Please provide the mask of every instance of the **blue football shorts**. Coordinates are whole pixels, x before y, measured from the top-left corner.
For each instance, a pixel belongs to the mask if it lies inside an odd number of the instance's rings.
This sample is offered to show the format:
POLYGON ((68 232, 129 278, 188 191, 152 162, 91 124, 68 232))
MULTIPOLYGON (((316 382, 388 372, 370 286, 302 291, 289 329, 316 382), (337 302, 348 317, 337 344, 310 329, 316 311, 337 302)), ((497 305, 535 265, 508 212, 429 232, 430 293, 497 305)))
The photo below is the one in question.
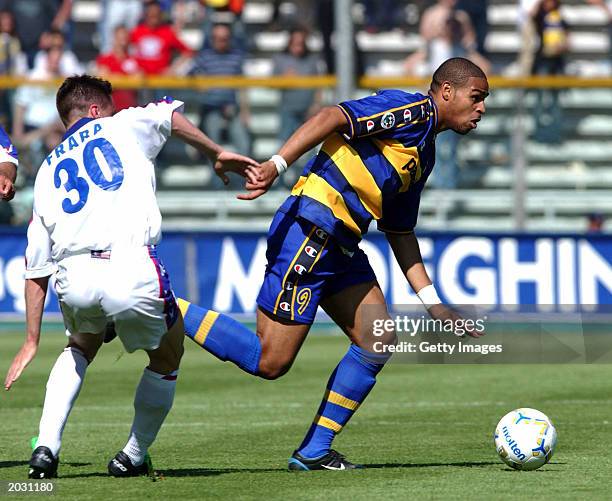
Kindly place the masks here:
POLYGON ((264 281, 257 298, 257 303, 260 308, 281 319, 303 324, 312 324, 319 304, 324 299, 356 284, 377 280, 364 251, 359 248, 349 251, 340 247, 332 236, 311 222, 278 210, 271 224, 267 240, 267 262, 264 281))

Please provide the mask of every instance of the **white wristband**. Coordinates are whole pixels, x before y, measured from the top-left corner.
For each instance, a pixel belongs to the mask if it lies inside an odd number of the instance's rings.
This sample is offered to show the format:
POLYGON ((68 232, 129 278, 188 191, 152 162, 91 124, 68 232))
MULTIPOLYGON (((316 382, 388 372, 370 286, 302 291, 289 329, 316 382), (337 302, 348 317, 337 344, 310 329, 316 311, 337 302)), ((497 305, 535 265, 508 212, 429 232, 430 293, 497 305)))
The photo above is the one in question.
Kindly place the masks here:
POLYGON ((275 154, 270 159, 275 165, 279 176, 286 172, 288 169, 288 165, 286 161, 281 155, 275 154))
POLYGON ((442 302, 438 295, 434 285, 431 284, 426 286, 416 293, 417 295, 424 306, 428 309, 437 304, 441 304, 442 302))

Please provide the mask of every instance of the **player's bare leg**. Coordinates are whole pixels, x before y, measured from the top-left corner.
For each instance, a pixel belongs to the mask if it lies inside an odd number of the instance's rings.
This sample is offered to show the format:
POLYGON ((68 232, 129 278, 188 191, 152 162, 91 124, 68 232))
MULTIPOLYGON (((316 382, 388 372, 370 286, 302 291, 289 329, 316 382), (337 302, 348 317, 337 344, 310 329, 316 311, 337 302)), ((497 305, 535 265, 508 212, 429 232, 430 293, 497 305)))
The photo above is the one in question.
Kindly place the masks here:
MULTIPOLYGON (((388 359, 387 355, 372 352, 372 340, 370 335, 375 319, 385 319, 389 318, 383 294, 377 282, 366 282, 348 288, 324 300, 321 305, 330 316, 342 329, 352 342, 348 351, 333 372, 328 382, 325 393, 314 420, 302 443, 289 460, 289 469, 297 471, 322 469, 341 470, 357 467, 330 448, 335 435, 341 431, 376 383, 376 377, 388 359)), ((391 332, 375 339, 384 344, 394 344, 396 340, 395 333, 391 332)))
POLYGON ((310 325, 284 321, 260 309, 257 312, 257 325, 255 332, 227 315, 203 308, 179 298, 178 304, 184 318, 185 332, 188 337, 222 361, 231 361, 247 373, 267 379, 276 379, 288 371, 310 328, 310 325))
POLYGON ((81 389, 87 367, 93 360, 103 340, 102 333, 92 334, 83 333, 71 335, 67 346, 59 356, 49 376, 41 420, 40 421, 38 438, 30 463, 29 478, 47 478, 56 476, 62 436, 66 422, 81 389))
POLYGON ((147 351, 150 362, 144 372, 136 391, 134 401, 135 415, 128 441, 123 449, 108 464, 109 474, 122 477, 142 475, 151 473, 151 465, 147 458, 147 452, 157 435, 173 404, 179 365, 183 354, 184 326, 182 316, 178 315, 177 321, 163 337, 159 347, 154 350, 147 351))
POLYGON ((262 346, 258 373, 260 377, 271 380, 276 379, 287 373, 291 367, 310 329, 310 325, 302 324, 289 324, 258 308, 257 315, 257 325, 256 332, 262 346))

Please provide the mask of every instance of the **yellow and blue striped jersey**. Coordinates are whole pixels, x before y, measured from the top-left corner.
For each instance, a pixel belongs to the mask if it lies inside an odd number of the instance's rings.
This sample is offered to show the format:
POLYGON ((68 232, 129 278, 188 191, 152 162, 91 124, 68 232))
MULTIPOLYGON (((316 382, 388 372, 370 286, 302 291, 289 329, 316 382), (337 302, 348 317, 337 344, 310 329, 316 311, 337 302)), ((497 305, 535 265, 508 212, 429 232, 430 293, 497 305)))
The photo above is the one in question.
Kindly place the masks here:
POLYGON ((295 209, 298 216, 315 224, 334 236, 340 245, 350 249, 356 246, 374 218, 380 231, 398 233, 411 232, 416 224, 421 192, 434 164, 435 156, 435 132, 437 120, 437 110, 432 98, 418 93, 412 94, 397 90, 384 90, 366 98, 344 102, 338 105, 345 114, 351 130, 347 135, 333 134, 324 142, 318 155, 309 162, 292 190, 291 195, 279 210, 286 212, 295 209))

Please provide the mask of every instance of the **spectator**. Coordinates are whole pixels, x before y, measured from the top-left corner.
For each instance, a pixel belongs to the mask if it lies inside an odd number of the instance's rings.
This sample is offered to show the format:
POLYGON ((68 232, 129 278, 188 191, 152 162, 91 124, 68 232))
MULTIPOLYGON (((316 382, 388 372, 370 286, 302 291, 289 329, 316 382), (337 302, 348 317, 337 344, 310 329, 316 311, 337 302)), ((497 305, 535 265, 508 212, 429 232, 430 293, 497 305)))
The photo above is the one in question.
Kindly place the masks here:
POLYGON ((376 33, 380 31, 389 31, 395 28, 397 23, 398 15, 396 6, 397 2, 393 0, 380 0, 376 1, 372 0, 362 0, 365 8, 365 28, 368 33, 376 33))
POLYGON ((182 66, 191 58, 192 52, 178 37, 171 26, 164 21, 162 8, 157 0, 145 2, 144 11, 144 20, 130 33, 130 40, 135 46, 135 57, 142 71, 149 75, 170 74, 177 73, 182 66), (172 63, 173 51, 178 51, 182 55, 172 63))
MULTIPOLYGON (((284 144, 294 131, 303 123, 317 112, 321 104, 321 91, 312 89, 286 89, 281 92, 280 116, 281 122, 279 136, 280 143, 284 144)), ((321 74, 321 62, 318 56, 310 53, 306 44, 307 32, 305 28, 298 27, 293 29, 290 33, 288 44, 284 53, 276 56, 274 60, 274 75, 311 76, 321 74)), ((291 183, 291 179, 287 178, 287 183, 291 183)))
POLYGON ((26 55, 29 67, 33 68, 35 56, 39 49, 39 41, 43 33, 52 29, 61 30, 65 28, 70 18, 72 6, 72 0, 0 0, 0 9, 12 11, 16 22, 16 29, 22 48, 26 55))
MULTIPOLYGON (((432 72, 445 61, 453 57, 464 57, 470 59, 488 73, 490 69, 490 63, 476 49, 476 37, 469 16, 463 11, 456 8, 456 0, 438 0, 436 4, 425 10, 422 16, 419 29, 426 46, 424 50, 418 51, 406 59, 405 64, 406 71, 411 74, 423 74, 432 72)), ((461 136, 449 130, 440 134, 436 143, 436 162, 431 181, 432 186, 442 189, 456 189, 460 183, 459 176, 460 172, 457 157, 458 146, 461 136)))
POLYGON ((4 10, 0 12, 0 74, 5 75, 20 75, 27 72, 27 61, 22 51, 20 42, 16 35, 14 15, 8 10, 4 10))
POLYGON ((485 45, 486 37, 488 33, 488 24, 487 15, 489 0, 458 0, 457 9, 467 13, 474 29, 476 41, 476 51, 484 56, 488 55, 485 45))
POLYGON ((20 157, 20 174, 26 181, 33 182, 37 167, 41 164, 48 152, 54 148, 61 140, 64 128, 57 115, 55 104, 55 87, 44 85, 44 81, 63 76, 60 70, 60 63, 62 55, 62 49, 58 47, 53 47, 48 50, 44 66, 30 71, 28 75, 30 80, 42 82, 42 84, 30 83, 18 88, 15 95, 12 135, 13 140, 22 153, 26 153, 20 157))
POLYGON ((200 0, 205 9, 204 23, 203 27, 204 41, 203 48, 210 48, 212 45, 212 30, 215 25, 220 24, 226 24, 231 27, 232 45, 237 48, 244 51, 248 50, 248 42, 245 27, 242 18, 244 8, 245 0, 200 0))
POLYGON ((534 55, 537 48, 537 42, 534 21, 535 14, 539 7, 541 0, 519 0, 518 11, 518 30, 521 41, 517 63, 518 67, 518 71, 521 76, 526 76, 531 74, 534 59, 534 55))
POLYGON ((98 27, 98 31, 100 40, 100 49, 101 53, 107 53, 111 51, 114 38, 115 29, 120 25, 125 26, 129 30, 133 29, 138 23, 142 14, 142 0, 102 0, 101 6, 102 12, 101 20, 98 27))
POLYGON ((414 53, 404 62, 408 73, 421 75, 430 73, 447 59, 454 57, 464 57, 470 59, 487 73, 490 69, 490 62, 476 50, 476 36, 468 15, 463 11, 456 8, 457 0, 438 0, 436 4, 425 10, 421 18, 419 30, 422 38, 425 43, 425 49, 414 53))
MULTIPOLYGON (((27 72, 27 60, 22 52, 20 43, 15 33, 15 26, 13 14, 10 10, 0 11, 0 76, 14 76, 23 74, 27 72)), ((0 120, 6 127, 12 120, 12 108, 11 104, 13 91, 10 88, 5 90, 0 90, 0 120)))
MULTIPOLYGON (((221 143, 222 133, 225 128, 235 150, 247 155, 250 151, 250 139, 248 129, 250 114, 245 90, 238 93, 235 89, 217 88, 204 92, 201 96, 200 128, 215 142, 221 143)), ((244 52, 231 47, 231 31, 229 25, 219 24, 212 28, 212 49, 203 49, 195 59, 193 68, 190 72, 191 75, 213 75, 236 76, 243 75, 244 52)))
MULTIPOLYGON (((534 23, 539 42, 539 46, 536 52, 532 70, 532 75, 559 75, 565 73, 565 56, 568 50, 568 25, 563 19, 560 7, 560 0, 543 0, 539 5, 534 17, 534 23)), ((558 143, 562 142, 562 113, 559 101, 559 91, 554 89, 542 89, 537 92, 535 111, 535 118, 536 122, 535 137, 539 142, 558 143)))
POLYGON ((66 49, 65 44, 65 37, 62 31, 56 29, 52 29, 43 33, 39 42, 40 49, 36 55, 34 62, 34 68, 35 72, 44 72, 47 63, 46 60, 50 49, 55 48, 61 50, 60 69, 60 73, 63 77, 83 73, 83 68, 75 54, 70 50, 66 49))
MULTIPOLYGON (((110 52, 98 56, 96 60, 96 73, 105 78, 109 78, 115 75, 135 75, 140 73, 139 67, 137 61, 129 53, 129 31, 125 26, 120 25, 115 28, 112 49, 110 52)), ((114 88, 113 95, 113 100, 117 111, 138 105, 138 96, 136 90, 114 88)))

